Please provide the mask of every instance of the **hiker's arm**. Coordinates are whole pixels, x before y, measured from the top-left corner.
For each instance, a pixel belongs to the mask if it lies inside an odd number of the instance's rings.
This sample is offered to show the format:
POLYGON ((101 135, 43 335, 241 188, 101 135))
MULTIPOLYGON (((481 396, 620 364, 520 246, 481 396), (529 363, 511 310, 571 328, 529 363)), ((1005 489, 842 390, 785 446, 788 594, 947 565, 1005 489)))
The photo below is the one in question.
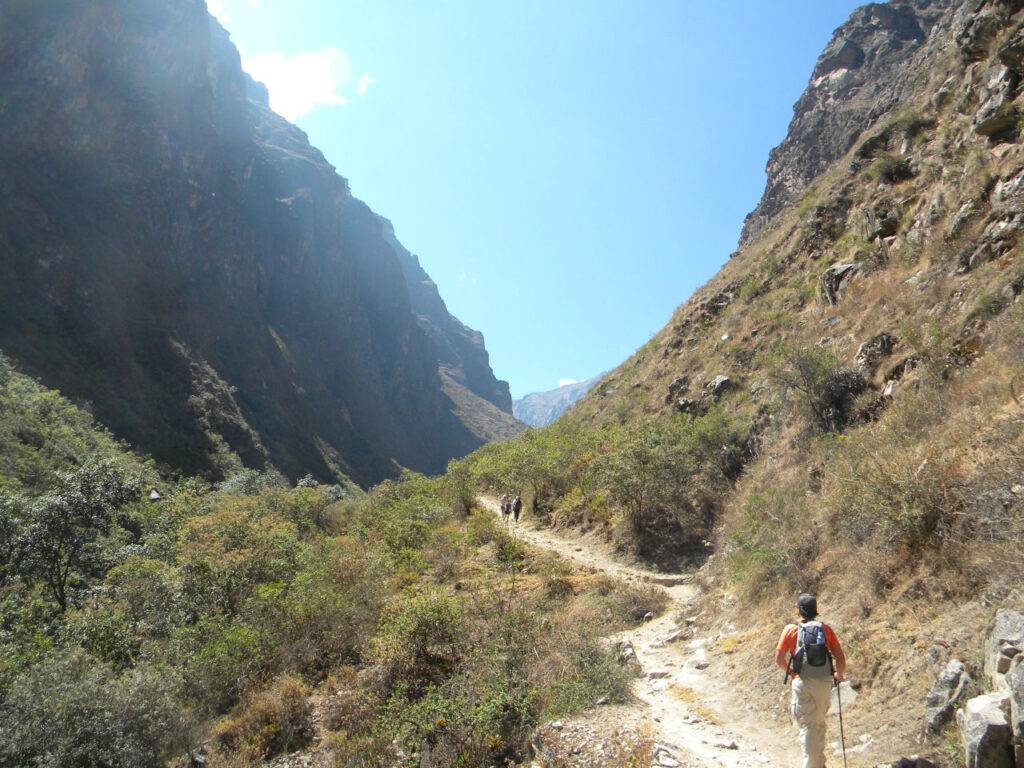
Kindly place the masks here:
POLYGON ((791 651, 791 647, 788 641, 788 635, 793 625, 788 625, 783 631, 777 644, 775 659, 777 665, 784 670, 788 671, 789 665, 789 655, 791 651))
POLYGON ((777 665, 784 670, 787 670, 789 665, 788 658, 788 654, 787 650, 783 648, 779 648, 776 652, 775 660, 777 665))
POLYGON ((840 645, 837 644, 832 652, 835 663, 835 672, 834 676, 837 682, 842 682, 844 678, 846 665, 846 660, 845 655, 840 645))

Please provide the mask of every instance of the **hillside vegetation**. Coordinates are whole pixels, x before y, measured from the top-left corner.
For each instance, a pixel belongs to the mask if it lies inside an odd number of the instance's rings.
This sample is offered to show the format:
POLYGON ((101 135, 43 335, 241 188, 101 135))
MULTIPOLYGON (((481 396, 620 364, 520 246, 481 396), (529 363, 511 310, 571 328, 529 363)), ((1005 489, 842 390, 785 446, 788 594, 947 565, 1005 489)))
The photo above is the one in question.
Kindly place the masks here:
POLYGON ((154 766, 201 754, 209 766, 240 766, 313 745, 334 765, 414 765, 425 749, 438 765, 486 765, 525 758, 528 735, 540 720, 627 696, 630 674, 598 638, 658 610, 664 599, 652 591, 623 586, 605 577, 578 575, 555 559, 528 552, 487 510, 473 510, 474 490, 448 476, 432 480, 410 473, 354 500, 341 488, 318 485, 309 478, 289 489, 280 478, 245 469, 215 487, 192 477, 169 483, 99 427, 86 412, 16 372, 0 357, 0 697, 0 766, 154 766))

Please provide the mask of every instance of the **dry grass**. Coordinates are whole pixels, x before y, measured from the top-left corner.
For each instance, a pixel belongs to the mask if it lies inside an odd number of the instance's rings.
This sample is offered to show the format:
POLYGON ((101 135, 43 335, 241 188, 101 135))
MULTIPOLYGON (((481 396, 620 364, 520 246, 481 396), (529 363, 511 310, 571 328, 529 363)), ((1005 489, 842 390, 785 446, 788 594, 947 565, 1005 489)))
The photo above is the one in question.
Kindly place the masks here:
POLYGON ((308 698, 309 690, 298 679, 288 676, 283 676, 275 681, 269 688, 258 693, 242 705, 237 713, 223 721, 216 727, 213 738, 222 755, 232 755, 234 759, 264 759, 305 746, 312 736, 308 698))
POLYGON ((705 705, 697 693, 691 688, 673 682, 669 689, 675 697, 682 701, 693 714, 713 724, 718 724, 720 721, 718 714, 712 709, 705 705))

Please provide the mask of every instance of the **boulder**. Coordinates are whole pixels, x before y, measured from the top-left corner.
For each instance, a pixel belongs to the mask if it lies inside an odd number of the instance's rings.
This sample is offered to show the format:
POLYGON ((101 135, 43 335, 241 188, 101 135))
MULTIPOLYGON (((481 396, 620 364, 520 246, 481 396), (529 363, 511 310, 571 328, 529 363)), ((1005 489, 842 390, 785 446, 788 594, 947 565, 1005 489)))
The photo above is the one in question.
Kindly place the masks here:
POLYGON ((891 354, 895 346, 896 340, 890 333, 882 332, 861 344, 856 353, 855 360, 858 367, 867 375, 873 374, 882 358, 891 354))
POLYGON ((628 667, 638 673, 642 670, 642 666, 635 652, 634 645, 628 640, 622 640, 617 647, 617 658, 619 663, 628 667))
POLYGON ((1011 610, 999 609, 988 633, 985 652, 984 671, 990 682, 993 689, 997 691, 1007 691, 1005 676, 1010 670, 1012 661, 1024 648, 1024 614, 1011 610))
POLYGON ((862 48, 852 40, 844 40, 840 44, 838 40, 828 46, 822 54, 812 75, 812 80, 841 69, 857 69, 865 62, 865 54, 862 48))
POLYGON ((702 411, 701 403, 690 398, 682 397, 675 400, 673 407, 674 411, 678 413, 684 413, 696 416, 701 415, 702 411))
POLYGON ((705 393, 716 401, 722 397, 727 392, 736 386, 734 382, 727 376, 723 375, 719 375, 705 384, 704 389, 705 393))
POLYGON ((976 116, 975 131, 980 134, 994 139, 1006 136, 1016 130, 1018 115, 1017 111, 1013 104, 1005 102, 1001 96, 994 96, 984 103, 976 116))
POLYGON ((1024 766, 1024 657, 1018 656, 1014 660, 1010 670, 1004 678, 1009 690, 1011 710, 1010 715, 1010 721, 1013 738, 1013 744, 1016 766, 1024 766))
POLYGON ((970 16, 964 25, 957 31, 956 40, 960 48, 965 61, 980 61, 988 56, 989 48, 995 40, 1002 27, 1000 20, 994 13, 989 12, 970 16))
POLYGON ((925 703, 926 708, 925 712, 928 730, 934 732, 938 731, 952 719, 955 709, 960 703, 972 679, 962 662, 956 659, 951 659, 930 690, 925 703))
POLYGON ((1006 693, 994 693, 969 699, 964 708, 957 711, 956 718, 965 748, 965 760, 966 768, 1014 768, 1014 756, 1009 715, 1010 696, 1006 693))
POLYGON ((845 292, 853 276, 859 269, 861 265, 854 263, 840 263, 832 265, 820 277, 822 294, 828 304, 835 305, 845 292))
POLYGON ((685 375, 681 375, 673 380, 670 384, 668 391, 667 402, 671 403, 687 392, 689 388, 689 377, 685 375))
POLYGON ((998 60, 1004 65, 1009 68, 1019 72, 1024 70, 1024 31, 1018 30, 1010 40, 1000 48, 997 54, 998 60))

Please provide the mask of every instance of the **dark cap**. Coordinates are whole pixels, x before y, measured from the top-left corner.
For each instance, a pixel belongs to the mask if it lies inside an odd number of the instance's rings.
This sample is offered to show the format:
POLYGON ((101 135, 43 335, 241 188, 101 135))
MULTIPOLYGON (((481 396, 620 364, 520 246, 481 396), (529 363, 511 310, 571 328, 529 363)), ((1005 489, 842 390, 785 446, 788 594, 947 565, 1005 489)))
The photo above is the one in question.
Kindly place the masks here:
POLYGON ((807 594, 801 594, 797 601, 797 607, 800 614, 803 618, 812 619, 816 617, 818 613, 816 599, 813 595, 807 594))

